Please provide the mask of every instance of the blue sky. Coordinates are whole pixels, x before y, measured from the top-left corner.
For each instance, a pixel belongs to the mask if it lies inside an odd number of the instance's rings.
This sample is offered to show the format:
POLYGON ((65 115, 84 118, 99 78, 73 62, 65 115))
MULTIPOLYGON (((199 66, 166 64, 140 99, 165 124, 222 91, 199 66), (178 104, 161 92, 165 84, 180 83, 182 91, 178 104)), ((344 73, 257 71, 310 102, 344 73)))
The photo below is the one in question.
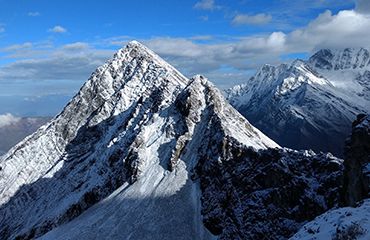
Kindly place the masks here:
POLYGON ((288 62, 297 57, 305 58, 318 49, 326 47, 336 48, 368 46, 370 23, 370 5, 368 0, 296 0, 270 0, 262 1, 240 0, 197 0, 171 1, 167 0, 147 1, 142 0, 130 1, 107 0, 103 1, 17 0, 0 0, 0 102, 0 114, 11 111, 4 103, 10 99, 18 105, 12 114, 21 115, 31 114, 29 109, 22 110, 22 106, 29 106, 30 99, 41 106, 47 107, 43 101, 60 98, 60 105, 54 103, 47 112, 30 111, 35 115, 39 114, 43 115, 56 113, 87 79, 92 71, 107 60, 115 51, 131 40, 139 40, 145 44, 189 76, 200 73, 205 75, 222 89, 244 82, 264 63, 276 64, 288 62))

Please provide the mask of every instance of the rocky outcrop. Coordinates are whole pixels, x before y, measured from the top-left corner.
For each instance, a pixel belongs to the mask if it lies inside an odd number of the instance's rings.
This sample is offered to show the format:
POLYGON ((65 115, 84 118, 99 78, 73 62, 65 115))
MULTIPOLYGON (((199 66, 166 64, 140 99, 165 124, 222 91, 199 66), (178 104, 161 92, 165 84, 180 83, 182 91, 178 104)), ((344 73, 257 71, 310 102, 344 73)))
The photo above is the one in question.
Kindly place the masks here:
POLYGON ((342 208, 334 208, 317 217, 312 221, 304 225, 290 240, 309 240, 313 239, 322 240, 331 239, 335 240, 346 239, 370 239, 370 234, 369 230, 370 226, 370 201, 369 197, 370 181, 370 116, 365 114, 359 114, 352 125, 352 134, 347 140, 345 146, 345 154, 343 178, 343 183, 341 195, 339 204, 346 206, 342 208))
POLYGON ((343 166, 341 161, 329 154, 317 154, 307 151, 300 152, 286 149, 282 150, 266 150, 256 151, 238 144, 232 137, 223 138, 219 135, 210 133, 212 141, 205 146, 196 172, 200 179, 202 192, 202 213, 204 217, 204 224, 210 231, 221 239, 286 239, 294 234, 305 222, 313 219, 318 215, 337 205, 340 199, 339 190, 342 183, 343 166), (218 143, 220 139, 224 139, 222 144, 218 143))
POLYGON ((369 197, 370 181, 370 115, 360 114, 353 123, 352 128, 352 134, 346 142, 345 153, 345 159, 344 163, 345 167, 344 180, 344 205, 355 206, 358 201, 369 197))

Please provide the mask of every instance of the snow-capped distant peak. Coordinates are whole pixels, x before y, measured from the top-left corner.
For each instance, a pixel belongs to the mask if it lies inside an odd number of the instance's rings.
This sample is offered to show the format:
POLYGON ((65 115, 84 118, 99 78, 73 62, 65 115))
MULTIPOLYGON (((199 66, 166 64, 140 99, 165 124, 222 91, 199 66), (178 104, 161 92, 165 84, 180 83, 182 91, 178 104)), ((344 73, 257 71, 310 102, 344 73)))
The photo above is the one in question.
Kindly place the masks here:
POLYGON ((244 84, 236 86, 226 91, 226 95, 229 102, 254 124, 283 146, 294 148, 313 148, 317 150, 331 151, 341 157, 342 151, 342 145, 347 135, 352 120, 357 114, 370 111, 370 80, 369 50, 362 48, 347 48, 342 50, 323 49, 314 54, 308 61, 296 60, 289 64, 282 64, 277 66, 265 65, 260 68, 254 76, 247 80, 244 84), (321 142, 323 138, 331 139, 331 143, 321 142), (337 135, 339 137, 331 137, 337 135), (294 139, 302 139, 298 141, 294 139))
POLYGON ((341 50, 329 49, 322 49, 317 52, 309 59, 309 63, 314 67, 319 69, 328 70, 333 70, 356 69, 360 69, 367 68, 370 63, 370 54, 368 49, 364 48, 346 48, 341 50))

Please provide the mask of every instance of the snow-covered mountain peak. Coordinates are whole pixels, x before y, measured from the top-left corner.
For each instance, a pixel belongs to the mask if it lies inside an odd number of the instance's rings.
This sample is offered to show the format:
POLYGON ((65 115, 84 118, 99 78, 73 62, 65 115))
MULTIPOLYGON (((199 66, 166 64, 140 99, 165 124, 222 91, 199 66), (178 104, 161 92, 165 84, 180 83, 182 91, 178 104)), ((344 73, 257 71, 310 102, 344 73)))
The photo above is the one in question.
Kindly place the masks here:
MULTIPOLYGON (((271 95, 273 90, 273 95, 278 98, 281 96, 285 96, 294 92, 299 89, 306 92, 306 86, 319 87, 331 86, 332 84, 315 71, 310 65, 302 60, 296 60, 289 64, 281 64, 276 66, 267 64, 261 67, 253 77, 249 79, 246 84, 238 85, 226 91, 227 98, 231 101, 232 105, 237 107, 239 102, 246 102, 252 99, 252 98, 255 93, 261 96, 271 95)), ((253 101, 257 101, 255 98, 253 101)))
POLYGON ((3 157, 0 181, 0 193, 3 194, 0 203, 4 202, 24 184, 30 184, 46 173, 57 163, 63 161, 64 150, 78 134, 83 126, 90 128, 94 127, 112 117, 127 111, 135 105, 147 101, 153 102, 159 106, 164 108, 169 102, 174 100, 179 92, 187 85, 189 80, 157 55, 143 45, 133 41, 126 47, 119 50, 112 59, 95 71, 72 100, 68 104, 61 113, 31 136, 13 148, 3 157), (36 151, 42 146, 47 146, 48 151, 36 151), (34 170, 34 165, 38 165, 38 171, 34 170), (34 173, 29 175, 29 171, 34 173))
MULTIPOLYGON (((189 239, 198 239, 204 230, 199 222, 200 217, 197 187, 189 178, 200 158, 199 152, 214 148, 220 149, 230 138, 247 147, 258 149, 280 147, 255 128, 233 108, 227 103, 219 90, 203 76, 198 75, 189 80, 153 52, 138 42, 130 42, 128 46, 118 51, 111 60, 96 70, 80 90, 59 115, 32 135, 16 146, 0 160, 0 216, 0 235, 6 239, 37 237, 56 227, 73 219, 94 204, 110 195, 120 186, 124 189, 120 191, 121 205, 128 209, 115 212, 117 219, 123 220, 120 216, 125 215, 127 221, 149 212, 151 216, 142 221, 165 226, 175 217, 182 222, 178 228, 189 234, 189 239), (163 217, 163 208, 167 207, 166 197, 171 197, 171 203, 183 206, 166 209, 167 217, 163 217)), ((128 224, 119 229, 127 235, 134 234, 133 238, 141 239, 140 224, 133 226, 128 224)), ((172 229, 167 239, 177 239, 181 233, 172 229)), ((163 231, 158 227, 158 236, 162 236, 163 231)), ((77 237, 80 232, 71 232, 77 237)))
POLYGON ((297 89, 305 84, 314 85, 331 85, 331 83, 322 77, 305 62, 301 60, 295 60, 290 66, 286 72, 281 84, 278 89, 277 94, 281 94, 283 95, 289 92, 293 91, 297 89))
POLYGON ((368 68, 370 63, 370 54, 368 49, 364 48, 347 48, 339 50, 333 49, 324 49, 320 50, 310 57, 309 63, 316 68, 324 70, 334 70, 357 69, 361 69, 368 68))
MULTIPOLYGON (((123 70, 121 69, 127 66, 138 69, 148 68, 148 70, 155 71, 161 71, 172 72, 177 75, 181 76, 181 84, 186 84, 187 82, 185 77, 179 72, 159 56, 151 50, 144 45, 137 41, 130 41, 126 47, 122 48, 116 52, 111 60, 110 60, 104 65, 98 68, 97 73, 101 72, 105 70, 115 73, 114 75, 117 75, 123 70)), ((145 81, 145 78, 141 79, 145 81)))
POLYGON ((352 119, 359 113, 368 113, 370 104, 370 78, 369 51, 364 48, 347 48, 342 50, 323 49, 314 54, 308 61, 296 60, 289 64, 282 64, 277 66, 265 65, 251 78, 241 85, 236 86, 226 91, 227 97, 231 104, 235 107, 256 126, 282 145, 297 149, 306 148, 313 148, 317 150, 331 151, 341 157, 343 143, 349 132, 352 119), (321 139, 330 139, 330 143, 322 142, 321 139))

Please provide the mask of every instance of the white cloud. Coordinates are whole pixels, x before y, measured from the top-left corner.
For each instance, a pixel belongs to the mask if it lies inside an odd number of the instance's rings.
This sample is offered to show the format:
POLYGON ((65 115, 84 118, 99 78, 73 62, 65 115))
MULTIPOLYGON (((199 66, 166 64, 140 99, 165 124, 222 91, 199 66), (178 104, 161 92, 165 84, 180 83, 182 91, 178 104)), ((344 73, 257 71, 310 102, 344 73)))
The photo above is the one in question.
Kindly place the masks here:
POLYGON ((242 14, 238 14, 233 18, 232 23, 234 25, 263 25, 268 23, 272 20, 272 16, 268 14, 261 13, 261 14, 252 15, 242 14))
POLYGON ((30 42, 26 42, 21 44, 16 44, 8 46, 2 49, 0 50, 4 52, 9 52, 21 50, 29 48, 30 48, 34 45, 30 42))
POLYGON ((93 70, 98 66, 103 64, 115 51, 109 50, 91 48, 87 43, 79 42, 67 44, 57 48, 51 48, 38 49, 38 44, 24 43, 26 44, 13 45, 6 48, 8 52, 5 52, 12 57, 21 58, 21 60, 17 60, 13 62, 0 67, 0 81, 9 81, 10 78, 12 81, 21 80, 33 80, 37 81, 46 80, 77 80, 81 81, 86 80, 93 70), (21 48, 25 46, 29 47, 26 52, 25 48, 21 48))
POLYGON ((1 33, 5 32, 5 28, 0 25, 0 33, 1 33))
POLYGON ((203 41, 212 40, 213 38, 213 36, 209 35, 195 35, 197 36, 193 36, 188 39, 194 40, 198 40, 203 41))
POLYGON ((246 70, 254 69, 264 63, 277 63, 274 59, 278 59, 279 53, 283 50, 286 39, 285 33, 277 32, 266 36, 245 38, 243 39, 235 39, 231 42, 219 43, 212 43, 206 44, 202 43, 198 43, 190 38, 156 38, 144 41, 145 44, 177 67, 186 74, 192 75, 198 73, 209 73, 219 69, 224 66, 228 66, 235 69, 246 70))
POLYGON ((220 6, 216 5, 214 0, 201 0, 197 2, 194 6, 195 9, 204 10, 216 10, 221 8, 220 6))
POLYGON ((28 14, 27 15, 31 17, 35 17, 40 16, 40 13, 36 11, 34 12, 28 12, 28 14))
POLYGON ((333 15, 330 11, 326 11, 320 15, 314 20, 308 24, 305 28, 299 29, 294 31, 289 34, 287 43, 290 50, 292 51, 296 50, 303 51, 312 51, 313 49, 326 48, 335 48, 358 47, 370 47, 370 16, 359 13, 353 10, 344 10, 335 15, 333 15))
POLYGON ((64 50, 75 51, 81 51, 85 50, 89 48, 89 44, 84 42, 74 42, 76 43, 67 44, 62 47, 64 50))
MULTIPOLYGON (((329 11, 324 12, 304 27, 288 32, 275 32, 244 37, 210 36, 196 36, 183 38, 157 37, 149 39, 138 39, 187 75, 190 76, 198 73, 205 74, 219 86, 230 86, 234 83, 228 77, 236 79, 240 82, 243 78, 247 79, 252 71, 264 64, 281 64, 282 55, 294 53, 309 53, 321 48, 370 47, 370 16, 353 10, 345 10, 334 14, 329 11)), ((0 67, 0 81, 15 80, 77 80, 84 81, 93 70, 113 54, 116 50, 103 50, 109 47, 116 49, 125 45, 133 37, 127 36, 118 36, 102 40, 98 43, 75 42, 56 48, 45 43, 46 47, 39 47, 34 43, 27 43, 10 46, 0 50, 0 52, 5 52, 5 57, 12 56, 22 57, 23 59, 0 67)))
POLYGON ((128 43, 129 39, 133 39, 131 38, 133 37, 124 35, 125 36, 118 36, 112 37, 105 39, 102 40, 101 44, 106 46, 109 45, 117 46, 122 47, 128 43))
MULTIPOLYGON (((215 72, 226 66, 232 72, 236 70, 241 70, 246 71, 255 69, 266 63, 273 64, 281 63, 283 55, 298 53, 312 53, 317 50, 323 48, 333 48, 340 49, 350 47, 370 47, 370 16, 353 10, 343 10, 336 14, 326 11, 313 20, 307 26, 286 33, 282 32, 273 32, 269 34, 249 36, 242 38, 232 38, 221 40, 214 36, 212 39, 204 43, 200 43, 191 38, 156 38, 144 41, 147 45, 181 70, 191 75, 197 73, 211 74, 216 77, 215 72)), ((213 79, 217 83, 223 79, 213 79)), ((226 84, 222 81, 221 85, 226 84)))
POLYGON ((67 32, 67 29, 61 26, 57 25, 58 26, 54 26, 54 27, 49 29, 48 31, 50 32, 59 33, 63 33, 67 32))
POLYGON ((17 117, 16 117, 9 113, 1 115, 0 116, 0 127, 4 127, 15 123, 19 121, 21 119, 17 117))

